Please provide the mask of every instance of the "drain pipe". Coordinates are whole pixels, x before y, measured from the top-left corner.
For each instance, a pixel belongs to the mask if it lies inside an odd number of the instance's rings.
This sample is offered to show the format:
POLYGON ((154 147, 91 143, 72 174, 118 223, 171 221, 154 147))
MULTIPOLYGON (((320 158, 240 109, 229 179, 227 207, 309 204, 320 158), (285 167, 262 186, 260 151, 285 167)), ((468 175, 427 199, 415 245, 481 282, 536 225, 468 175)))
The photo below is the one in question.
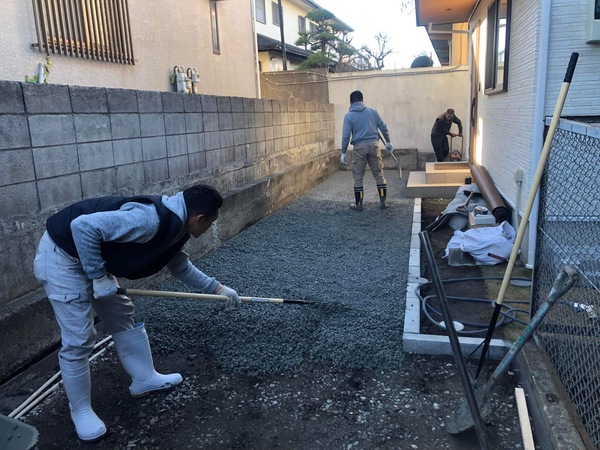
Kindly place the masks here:
MULTIPOLYGON (((549 46, 551 11, 552 0, 541 2, 541 20, 540 43, 537 77, 536 76, 538 89, 535 96, 535 101, 533 121, 533 126, 532 147, 536 157, 531 161, 530 168, 530 185, 536 170, 542 150, 543 146, 545 123, 545 104, 547 80, 547 73, 549 46)), ((525 267, 529 269, 533 269, 535 260, 539 199, 539 190, 538 192, 529 218, 528 241, 528 249, 527 260, 525 267)))

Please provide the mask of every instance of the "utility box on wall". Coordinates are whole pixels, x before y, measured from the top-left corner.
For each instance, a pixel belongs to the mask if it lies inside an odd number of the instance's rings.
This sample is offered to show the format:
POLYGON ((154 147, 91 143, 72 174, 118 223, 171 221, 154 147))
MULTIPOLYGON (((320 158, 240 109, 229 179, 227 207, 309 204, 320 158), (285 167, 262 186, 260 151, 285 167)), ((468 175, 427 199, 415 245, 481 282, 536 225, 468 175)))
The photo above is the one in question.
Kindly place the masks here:
POLYGON ((586 29, 586 42, 590 44, 600 44, 600 0, 588 0, 587 20, 586 29))

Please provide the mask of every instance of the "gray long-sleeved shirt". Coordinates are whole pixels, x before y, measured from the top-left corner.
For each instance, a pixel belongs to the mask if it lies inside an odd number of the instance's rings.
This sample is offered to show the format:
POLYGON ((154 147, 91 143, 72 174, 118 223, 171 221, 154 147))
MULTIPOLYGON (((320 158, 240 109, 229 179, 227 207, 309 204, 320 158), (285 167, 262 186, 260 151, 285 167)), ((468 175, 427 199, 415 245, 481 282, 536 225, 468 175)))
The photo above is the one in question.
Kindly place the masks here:
MULTIPOLYGON (((101 252, 101 243, 105 241, 119 242, 144 243, 152 239, 159 229, 159 217, 154 205, 135 202, 124 203, 120 210, 94 213, 79 216, 71 222, 71 229, 83 269, 90 279, 97 279, 103 277, 107 272, 101 252)), ((181 250, 170 261, 167 266, 172 275, 183 282, 205 293, 213 293, 220 284, 215 278, 209 277, 192 264, 187 253, 181 250)), ((182 191, 173 196, 162 196, 162 203, 182 220, 183 225, 187 222, 187 211, 182 191)), ((184 233, 183 228, 174 241, 180 240, 184 233)))
POLYGON ((380 129, 386 142, 390 142, 388 130, 386 125, 381 118, 379 114, 375 109, 365 106, 363 102, 353 102, 350 107, 344 118, 342 134, 342 145, 341 149, 342 153, 346 153, 351 137, 352 139, 352 145, 356 145, 369 142, 377 142, 380 129))

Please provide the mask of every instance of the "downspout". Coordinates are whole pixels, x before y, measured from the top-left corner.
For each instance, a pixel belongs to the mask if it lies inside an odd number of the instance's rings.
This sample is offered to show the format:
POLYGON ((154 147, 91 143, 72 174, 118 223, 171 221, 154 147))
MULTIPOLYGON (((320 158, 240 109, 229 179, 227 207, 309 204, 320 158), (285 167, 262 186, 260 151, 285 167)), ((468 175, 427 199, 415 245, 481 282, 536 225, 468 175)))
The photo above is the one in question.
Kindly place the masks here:
POLYGON ((253 0, 250 2, 251 14, 252 29, 253 41, 254 59, 255 73, 255 80, 256 98, 261 98, 260 77, 261 76, 259 68, 258 55, 257 33, 256 28, 255 5, 255 1, 253 0))
MULTIPOLYGON (((552 0, 541 0, 541 20, 539 53, 537 77, 537 83, 538 89, 535 96, 533 132, 532 137, 532 149, 534 153, 529 169, 530 181, 536 171, 543 145, 543 138, 545 126, 545 104, 547 77, 551 12, 552 0)), ((534 268, 537 232, 539 201, 539 190, 529 218, 528 249, 527 262, 525 266, 529 269, 534 268)))

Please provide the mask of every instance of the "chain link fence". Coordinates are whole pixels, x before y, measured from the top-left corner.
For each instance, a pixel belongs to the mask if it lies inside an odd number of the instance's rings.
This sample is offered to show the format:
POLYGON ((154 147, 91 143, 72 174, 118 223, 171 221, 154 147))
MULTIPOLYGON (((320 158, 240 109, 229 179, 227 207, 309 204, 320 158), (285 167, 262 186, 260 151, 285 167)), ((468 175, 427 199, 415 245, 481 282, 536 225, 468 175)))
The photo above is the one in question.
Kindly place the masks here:
POLYGON ((600 448, 600 174, 598 167, 600 160, 600 129, 562 119, 554 137, 540 188, 540 196, 532 304, 533 312, 546 300, 561 265, 568 264, 577 270, 579 278, 575 286, 560 299, 543 321, 536 334, 539 343, 545 351, 593 443, 600 448))

